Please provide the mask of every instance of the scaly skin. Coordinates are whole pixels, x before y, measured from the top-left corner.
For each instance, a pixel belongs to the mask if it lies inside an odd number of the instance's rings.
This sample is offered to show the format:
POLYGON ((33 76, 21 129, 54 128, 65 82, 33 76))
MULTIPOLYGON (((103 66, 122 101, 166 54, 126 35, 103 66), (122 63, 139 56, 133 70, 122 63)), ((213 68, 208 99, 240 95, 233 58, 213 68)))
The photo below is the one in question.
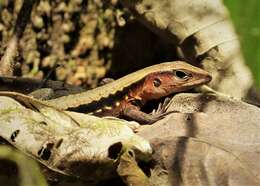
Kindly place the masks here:
POLYGON ((55 99, 46 101, 48 104, 53 106, 62 110, 75 110, 86 113, 92 113, 98 116, 114 116, 119 117, 124 116, 133 119, 142 123, 148 123, 156 120, 157 119, 145 113, 140 111, 140 109, 147 101, 160 98, 176 92, 180 92, 209 82, 212 79, 209 73, 201 69, 180 61, 176 61, 174 62, 168 62, 155 65, 148 67, 130 74, 110 83, 106 84, 95 89, 73 95, 65 96, 55 99))

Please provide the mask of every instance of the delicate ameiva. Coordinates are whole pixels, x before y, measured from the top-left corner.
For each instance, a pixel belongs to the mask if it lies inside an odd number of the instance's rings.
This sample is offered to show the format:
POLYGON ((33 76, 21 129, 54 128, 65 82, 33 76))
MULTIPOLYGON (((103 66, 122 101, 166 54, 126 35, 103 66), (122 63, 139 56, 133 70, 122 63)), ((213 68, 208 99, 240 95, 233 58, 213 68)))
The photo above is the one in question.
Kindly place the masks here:
POLYGON ((155 121, 157 118, 139 110, 147 101, 160 98, 176 92, 180 92, 209 82, 212 79, 209 73, 201 69, 184 62, 178 61, 174 62, 168 62, 155 65, 148 67, 130 74, 110 83, 85 92, 67 96, 65 96, 55 99, 47 101, 45 102, 63 110, 72 110, 87 113, 91 113, 98 116, 111 116, 120 117, 124 116, 140 122, 141 123, 147 123, 155 121))

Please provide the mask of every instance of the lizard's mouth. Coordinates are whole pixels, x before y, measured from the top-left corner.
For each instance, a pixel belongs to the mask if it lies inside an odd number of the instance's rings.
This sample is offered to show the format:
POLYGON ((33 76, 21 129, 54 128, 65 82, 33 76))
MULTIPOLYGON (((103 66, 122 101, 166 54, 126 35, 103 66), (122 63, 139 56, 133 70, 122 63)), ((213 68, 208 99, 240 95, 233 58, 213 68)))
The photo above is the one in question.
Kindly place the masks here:
POLYGON ((186 84, 187 87, 191 87, 190 86, 194 87, 198 85, 201 85, 209 83, 212 79, 212 77, 210 76, 205 77, 207 78, 202 79, 198 79, 190 82, 186 84))
POLYGON ((209 83, 212 79, 213 78, 209 75, 207 76, 203 77, 205 78, 196 79, 192 81, 186 83, 184 86, 185 87, 189 88, 190 86, 190 88, 205 84, 209 83))
POLYGON ((165 88, 164 91, 168 93, 165 94, 169 94, 167 95, 174 93, 183 91, 188 90, 201 85, 209 83, 212 79, 213 78, 209 75, 203 78, 195 79, 192 81, 187 82, 178 87, 177 89, 176 85, 172 86, 170 87, 172 88, 165 88))

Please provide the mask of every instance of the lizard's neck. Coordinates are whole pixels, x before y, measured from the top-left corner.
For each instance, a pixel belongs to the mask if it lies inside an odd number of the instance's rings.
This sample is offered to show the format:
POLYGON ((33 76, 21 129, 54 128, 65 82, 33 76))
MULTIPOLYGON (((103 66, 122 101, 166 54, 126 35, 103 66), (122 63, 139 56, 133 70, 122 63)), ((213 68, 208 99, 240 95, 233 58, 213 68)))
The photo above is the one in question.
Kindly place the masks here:
POLYGON ((142 80, 137 83, 136 83, 129 88, 127 96, 129 97, 129 100, 138 100, 140 102, 140 106, 144 105, 148 100, 144 95, 143 93, 144 89, 144 85, 145 81, 142 80))

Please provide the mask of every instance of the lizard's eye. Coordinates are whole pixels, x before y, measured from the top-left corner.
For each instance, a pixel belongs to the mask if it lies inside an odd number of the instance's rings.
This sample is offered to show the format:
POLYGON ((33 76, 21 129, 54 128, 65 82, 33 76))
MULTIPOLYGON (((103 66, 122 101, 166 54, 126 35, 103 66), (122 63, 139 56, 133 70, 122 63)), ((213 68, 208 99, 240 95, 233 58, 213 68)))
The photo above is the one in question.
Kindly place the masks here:
POLYGON ((190 77, 191 75, 183 71, 177 70, 175 70, 174 73, 175 76, 180 79, 186 79, 190 77))
POLYGON ((159 87, 161 84, 161 80, 157 78, 156 77, 153 81, 153 85, 156 87, 159 87))

